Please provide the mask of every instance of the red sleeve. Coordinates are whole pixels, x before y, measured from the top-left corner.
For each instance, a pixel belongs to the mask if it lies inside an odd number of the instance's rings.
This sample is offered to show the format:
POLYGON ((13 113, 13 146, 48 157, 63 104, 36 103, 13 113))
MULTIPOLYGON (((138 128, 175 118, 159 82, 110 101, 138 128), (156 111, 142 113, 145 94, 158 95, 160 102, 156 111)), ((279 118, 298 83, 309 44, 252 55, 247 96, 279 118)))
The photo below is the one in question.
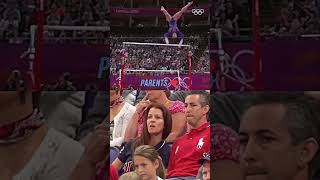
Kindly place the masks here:
POLYGON ((118 174, 114 166, 112 165, 110 165, 110 180, 118 180, 119 178, 118 174))
POLYGON ((175 166, 174 162, 176 147, 176 143, 173 143, 173 145, 171 149, 169 160, 168 169, 168 173, 167 173, 169 176, 169 172, 172 170, 174 170, 175 166))
POLYGON ((205 146, 205 151, 210 153, 211 151, 211 144, 210 139, 211 141, 210 137, 212 137, 210 135, 211 131, 210 133, 210 128, 209 128, 207 137, 208 137, 206 140, 205 144, 207 144, 207 146, 205 146))

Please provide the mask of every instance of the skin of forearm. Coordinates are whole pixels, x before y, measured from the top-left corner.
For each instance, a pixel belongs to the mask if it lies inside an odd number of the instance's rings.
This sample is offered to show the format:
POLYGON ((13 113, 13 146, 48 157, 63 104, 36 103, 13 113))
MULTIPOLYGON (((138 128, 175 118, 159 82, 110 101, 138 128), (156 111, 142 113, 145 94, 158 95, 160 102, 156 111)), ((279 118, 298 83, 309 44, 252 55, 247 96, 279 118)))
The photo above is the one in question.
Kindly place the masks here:
POLYGON ((96 168, 94 164, 84 158, 82 158, 73 172, 69 179, 70 180, 94 180, 96 172, 96 168))
POLYGON ((126 142, 131 141, 129 140, 135 138, 137 134, 138 122, 139 117, 139 113, 136 113, 135 111, 134 115, 133 115, 131 120, 128 125, 125 133, 124 140, 126 142))

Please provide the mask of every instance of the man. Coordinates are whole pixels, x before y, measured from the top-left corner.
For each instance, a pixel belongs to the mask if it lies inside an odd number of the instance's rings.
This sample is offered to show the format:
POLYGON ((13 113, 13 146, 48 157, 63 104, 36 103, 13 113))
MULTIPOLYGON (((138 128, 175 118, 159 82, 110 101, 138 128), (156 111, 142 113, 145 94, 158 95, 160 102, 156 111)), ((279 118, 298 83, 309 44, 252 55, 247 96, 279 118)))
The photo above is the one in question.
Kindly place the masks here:
POLYGON ((240 144, 241 164, 244 170, 246 180, 310 180, 314 171, 313 167, 319 149, 319 145, 318 141, 320 137, 319 124, 319 112, 317 108, 315 100, 302 94, 278 93, 258 93, 252 102, 252 104, 244 113, 241 119, 240 128, 240 144))
POLYGON ((199 163, 202 167, 201 172, 202 176, 201 180, 210 180, 210 154, 206 155, 204 155, 204 158, 203 156, 200 160, 199 158, 198 165, 199 163))
POLYGON ((172 180, 176 180, 180 179, 187 180, 195 179, 199 168, 198 160, 205 154, 208 154, 210 151, 210 125, 207 120, 207 115, 209 111, 209 101, 208 94, 204 92, 193 92, 185 98, 185 104, 186 108, 185 115, 186 113, 187 122, 193 129, 188 133, 182 136, 174 142, 170 155, 169 165, 168 170, 168 179, 172 180))

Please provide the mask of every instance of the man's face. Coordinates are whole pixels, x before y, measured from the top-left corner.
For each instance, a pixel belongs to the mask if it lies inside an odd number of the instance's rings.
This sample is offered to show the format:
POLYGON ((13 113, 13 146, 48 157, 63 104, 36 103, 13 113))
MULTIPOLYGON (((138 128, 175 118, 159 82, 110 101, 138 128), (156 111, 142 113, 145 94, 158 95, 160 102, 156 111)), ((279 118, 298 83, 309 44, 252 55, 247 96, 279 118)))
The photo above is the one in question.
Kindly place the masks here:
POLYGON ((203 180, 210 180, 210 161, 205 161, 203 165, 202 173, 203 175, 203 180))
POLYGON ((202 119, 208 112, 209 108, 206 106, 202 106, 200 103, 200 96, 198 95, 190 95, 186 97, 185 101, 186 111, 185 111, 188 124, 189 124, 194 127, 196 127, 200 119, 202 119))
POLYGON ((240 141, 241 165, 245 168, 246 180, 292 180, 295 176, 298 170, 298 162, 300 150, 298 144, 297 146, 291 145, 291 137, 288 130, 288 126, 284 118, 286 110, 285 107, 279 104, 269 104, 265 105, 260 105, 249 108, 244 114, 242 118, 239 133, 240 131, 240 141))

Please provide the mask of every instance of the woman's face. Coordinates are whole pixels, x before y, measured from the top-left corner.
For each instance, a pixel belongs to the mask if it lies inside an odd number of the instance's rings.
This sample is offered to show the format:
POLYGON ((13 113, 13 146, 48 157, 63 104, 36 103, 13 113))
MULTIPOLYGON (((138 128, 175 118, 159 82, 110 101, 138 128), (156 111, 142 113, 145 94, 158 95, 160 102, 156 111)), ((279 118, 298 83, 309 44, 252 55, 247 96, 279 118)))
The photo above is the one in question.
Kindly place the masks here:
POLYGON ((148 113, 147 122, 147 127, 149 134, 154 135, 156 135, 162 133, 164 128, 164 120, 163 113, 160 109, 156 108, 151 108, 148 113))
POLYGON ((158 161, 153 162, 149 159, 142 156, 139 156, 137 155, 133 157, 133 160, 136 173, 139 175, 142 180, 156 180, 157 175, 156 172, 156 171, 159 166, 159 165, 158 161))

